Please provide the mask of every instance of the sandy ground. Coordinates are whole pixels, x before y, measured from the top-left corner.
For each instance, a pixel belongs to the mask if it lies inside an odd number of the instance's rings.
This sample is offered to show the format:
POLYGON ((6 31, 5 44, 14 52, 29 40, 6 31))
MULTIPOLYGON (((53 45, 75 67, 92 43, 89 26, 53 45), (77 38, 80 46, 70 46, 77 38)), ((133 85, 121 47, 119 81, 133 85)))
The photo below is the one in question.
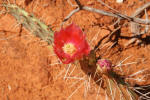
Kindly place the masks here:
MULTIPOLYGON (((86 91, 86 82, 82 80, 79 80, 72 78, 64 80, 65 72, 66 74, 67 65, 60 64, 56 65, 54 63, 58 63, 58 59, 54 53, 51 47, 49 49, 46 43, 42 41, 37 37, 33 35, 27 30, 18 25, 14 17, 8 14, 0 15, 0 100, 68 100, 66 99, 74 100, 97 100, 106 100, 105 90, 101 88, 101 91, 97 94, 99 86, 95 85, 93 80, 91 80, 91 86, 87 93, 86 91), (77 83, 75 82, 80 81, 77 83)), ((141 45, 133 44, 127 47, 125 45, 129 40, 129 38, 124 38, 132 35, 129 22, 125 21, 121 21, 119 25, 128 24, 122 27, 112 38, 112 40, 108 42, 106 46, 104 46, 108 38, 102 39, 109 34, 117 28, 117 26, 113 26, 117 19, 112 17, 104 16, 99 14, 93 13, 86 11, 80 11, 72 16, 65 24, 65 26, 73 22, 80 26, 83 31, 87 34, 87 39, 89 42, 92 49, 101 40, 102 40, 99 46, 100 49, 96 51, 97 57, 110 59, 114 65, 116 65, 128 57, 128 59, 123 63, 128 65, 122 67, 124 73, 117 72, 126 77, 128 77, 139 71, 146 69, 145 71, 133 76, 132 79, 127 80, 132 86, 137 85, 146 85, 150 84, 150 74, 149 76, 150 68, 150 47, 149 42, 150 44, 149 34, 143 36, 143 40, 141 45), (143 81, 137 79, 142 77, 143 81), (114 46, 109 49, 112 45, 114 46), (117 43, 114 45, 112 44, 117 43), (132 63, 134 64, 127 64, 132 63), (92 38, 95 37, 95 39, 92 38)), ((51 26, 54 31, 58 31, 63 20, 75 7, 73 7, 65 0, 16 0, 16 4, 25 9, 29 12, 32 13, 42 21, 51 26)), ((136 9, 150 0, 125 0, 124 3, 117 4, 115 0, 103 0, 107 4, 121 13, 125 14, 130 16, 136 9)), ((113 11, 106 7, 102 5, 94 0, 80 0, 82 4, 99 9, 102 9, 106 11, 113 11)), ((86 76, 85 72, 77 65, 77 67, 71 75, 69 75, 73 77, 77 75, 81 77, 86 76)), ((70 71, 71 72, 74 67, 75 64, 72 64, 70 71)), ((15 3, 15 0, 11 0, 11 3, 15 3)), ((69 0, 74 4, 73 0, 69 0)), ((150 17, 150 13, 148 10, 148 14, 150 17)), ((1 3, 5 1, 1 0, 1 3)))

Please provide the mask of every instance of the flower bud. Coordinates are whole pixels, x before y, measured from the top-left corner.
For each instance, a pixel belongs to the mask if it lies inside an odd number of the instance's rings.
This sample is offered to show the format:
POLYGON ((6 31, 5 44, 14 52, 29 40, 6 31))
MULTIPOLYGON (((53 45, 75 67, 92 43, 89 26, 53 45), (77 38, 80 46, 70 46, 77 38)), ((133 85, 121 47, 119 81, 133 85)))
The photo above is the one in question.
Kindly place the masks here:
POLYGON ((112 69, 112 65, 111 61, 110 61, 106 59, 99 59, 97 62, 97 71, 99 71, 104 74, 106 74, 112 69))

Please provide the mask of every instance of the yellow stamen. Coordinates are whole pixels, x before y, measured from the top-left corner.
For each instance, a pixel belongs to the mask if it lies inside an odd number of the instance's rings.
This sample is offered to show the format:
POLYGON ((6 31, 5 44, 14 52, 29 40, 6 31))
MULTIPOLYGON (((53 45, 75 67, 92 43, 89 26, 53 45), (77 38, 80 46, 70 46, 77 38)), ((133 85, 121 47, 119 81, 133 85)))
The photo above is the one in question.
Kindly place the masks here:
POLYGON ((68 44, 64 44, 63 48, 62 46, 64 52, 67 54, 69 54, 71 56, 77 51, 76 46, 75 48, 74 44, 70 43, 66 43, 68 44))

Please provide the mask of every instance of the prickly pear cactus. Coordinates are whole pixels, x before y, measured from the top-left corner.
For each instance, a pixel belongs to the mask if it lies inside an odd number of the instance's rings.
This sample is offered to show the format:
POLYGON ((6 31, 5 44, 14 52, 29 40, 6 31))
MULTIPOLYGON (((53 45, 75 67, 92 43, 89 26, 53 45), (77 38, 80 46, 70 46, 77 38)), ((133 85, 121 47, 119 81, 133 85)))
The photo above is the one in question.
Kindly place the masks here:
POLYGON ((42 22, 32 14, 30 14, 23 9, 14 4, 2 4, 2 6, 6 8, 7 13, 8 13, 15 17, 15 18, 19 24, 23 24, 22 25, 36 36, 40 37, 41 39, 49 43, 50 45, 53 41, 53 32, 47 25, 42 22))
MULTIPOLYGON (((130 87, 129 84, 125 83, 118 75, 114 73, 111 69, 112 66, 107 61, 103 60, 105 62, 99 63, 101 65, 97 67, 96 64, 96 60, 94 51, 91 51, 88 58, 89 58, 88 65, 90 69, 90 73, 94 73, 93 74, 93 75, 95 79, 95 73, 97 74, 97 78, 99 79, 102 78, 102 81, 101 81, 103 84, 102 89, 103 87, 106 91, 108 96, 113 100, 137 100, 137 96, 138 97, 133 90, 128 87, 130 87), (92 72, 92 68, 94 71, 92 72), (93 67, 94 66, 96 67, 93 67), (121 98, 118 98, 119 97, 121 98)), ((7 12, 13 16, 14 16, 18 23, 21 24, 27 29, 31 32, 36 36, 40 37, 43 40, 47 42, 49 43, 47 44, 51 44, 53 43, 54 33, 47 25, 42 22, 32 14, 30 14, 23 9, 14 4, 4 4, 1 6, 5 7, 7 12)), ((84 33, 82 37, 82 39, 85 44, 85 42, 84 37, 85 39, 84 33)), ((77 27, 72 26, 75 30, 76 32, 77 27)), ((68 45, 67 48, 69 47, 69 51, 72 46, 68 45)), ((63 48, 66 50, 66 49, 64 46, 63 48)), ((76 40, 80 40, 80 37, 79 39, 76 40)), ((83 69, 86 67, 84 66, 85 67, 81 69, 83 69)), ((88 47, 88 45, 85 46, 88 47)), ((89 50, 88 52, 91 50, 87 49, 89 50)), ((84 65, 86 65, 85 63, 84 65)), ((80 67, 82 67, 81 65, 80 67)), ((59 41, 59 38, 58 39, 59 41)))
POLYGON ((104 85, 101 87, 105 88, 106 91, 108 96, 113 100, 137 100, 138 98, 137 94, 133 91, 128 83, 124 81, 124 79, 113 71, 113 67, 114 67, 116 66, 112 66, 112 65, 111 61, 110 61, 106 59, 102 59, 98 60, 96 72, 97 72, 98 77, 101 77, 102 79, 102 81, 104 85))

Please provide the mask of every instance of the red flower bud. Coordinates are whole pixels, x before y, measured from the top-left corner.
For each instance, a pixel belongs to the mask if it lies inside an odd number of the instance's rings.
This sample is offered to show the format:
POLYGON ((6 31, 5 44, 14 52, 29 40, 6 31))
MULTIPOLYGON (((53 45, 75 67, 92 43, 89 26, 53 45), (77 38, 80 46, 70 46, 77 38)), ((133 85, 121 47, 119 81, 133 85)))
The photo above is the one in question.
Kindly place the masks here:
POLYGON ((96 69, 102 72, 100 73, 106 73, 112 69, 112 64, 109 60, 105 59, 99 59, 97 62, 98 68, 96 69))

